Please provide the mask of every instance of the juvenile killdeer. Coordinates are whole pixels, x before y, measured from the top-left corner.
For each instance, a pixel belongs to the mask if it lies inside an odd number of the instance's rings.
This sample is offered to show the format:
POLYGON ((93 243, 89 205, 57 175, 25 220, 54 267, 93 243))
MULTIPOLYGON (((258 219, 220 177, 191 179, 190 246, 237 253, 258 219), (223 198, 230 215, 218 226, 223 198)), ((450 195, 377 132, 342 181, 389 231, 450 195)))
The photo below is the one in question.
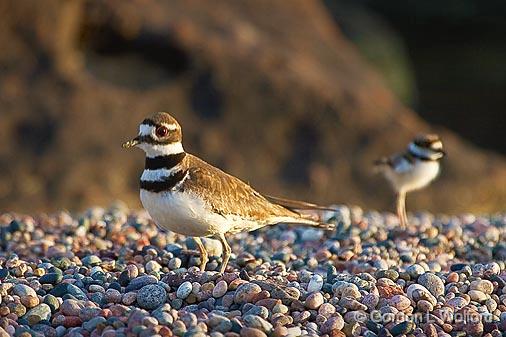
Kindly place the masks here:
POLYGON ((442 142, 438 136, 433 134, 419 136, 412 141, 405 152, 388 157, 381 158, 375 162, 376 167, 382 172, 389 181, 397 194, 397 212, 399 219, 401 228, 405 229, 407 225, 407 218, 405 204, 406 193, 412 191, 420 189, 426 186, 437 177, 440 169, 440 159, 446 156, 443 147, 442 142))
POLYGON ((220 240, 223 247, 223 261, 221 267, 221 273, 225 270, 232 250, 226 240, 225 235, 254 230, 264 226, 282 223, 306 225, 326 229, 332 229, 333 225, 321 222, 315 214, 308 214, 309 211, 327 211, 332 209, 308 203, 277 198, 260 194, 247 184, 198 158, 184 151, 182 143, 182 132, 179 123, 166 112, 158 112, 141 122, 138 135, 133 139, 123 144, 123 148, 139 147, 146 153, 145 168, 140 179, 140 198, 143 205, 158 226, 180 234, 194 237, 201 255, 200 269, 204 270, 209 258, 200 237, 212 237, 220 240))

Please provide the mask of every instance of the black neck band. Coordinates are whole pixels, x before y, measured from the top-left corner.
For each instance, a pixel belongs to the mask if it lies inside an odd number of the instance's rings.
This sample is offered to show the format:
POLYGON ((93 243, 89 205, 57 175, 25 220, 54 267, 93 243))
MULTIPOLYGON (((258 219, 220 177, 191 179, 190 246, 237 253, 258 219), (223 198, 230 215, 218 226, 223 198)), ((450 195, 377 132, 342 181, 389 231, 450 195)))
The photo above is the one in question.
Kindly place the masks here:
POLYGON ((414 158, 424 161, 436 161, 436 160, 429 157, 423 156, 417 153, 410 151, 409 150, 409 154, 414 158))
POLYGON ((150 181, 140 180, 140 188, 152 192, 157 192, 168 191, 172 189, 180 182, 184 179, 188 171, 186 170, 182 170, 174 173, 171 176, 163 178, 163 180, 155 181, 150 181))
POLYGON ((162 156, 152 157, 154 158, 146 157, 145 164, 145 169, 154 170, 163 168, 167 169, 171 169, 182 161, 186 155, 185 151, 180 153, 162 156))

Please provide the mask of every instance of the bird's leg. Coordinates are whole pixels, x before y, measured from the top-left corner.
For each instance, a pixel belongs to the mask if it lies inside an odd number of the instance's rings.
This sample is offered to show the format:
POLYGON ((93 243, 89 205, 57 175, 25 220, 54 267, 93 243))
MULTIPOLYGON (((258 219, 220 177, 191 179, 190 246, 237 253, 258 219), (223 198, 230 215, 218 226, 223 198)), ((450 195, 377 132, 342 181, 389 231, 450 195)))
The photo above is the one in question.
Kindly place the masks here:
POLYGON ((201 262, 200 265, 200 269, 201 271, 205 271, 205 268, 208 261, 208 254, 202 241, 200 237, 194 237, 194 239, 200 252, 200 258, 201 262))
POLYGON ((408 224, 408 218, 406 208, 406 195, 404 192, 402 204, 402 208, 404 220, 405 228, 407 228, 408 224))
POLYGON ((400 223, 400 228, 404 230, 406 229, 407 225, 407 219, 405 207, 405 203, 406 195, 404 191, 401 191, 397 193, 397 213, 400 223))
POLYGON ((225 270, 229 260, 231 253, 231 249, 226 239, 225 235, 222 233, 218 235, 218 239, 219 239, 222 245, 223 249, 223 253, 222 264, 220 269, 220 273, 224 273, 225 270))

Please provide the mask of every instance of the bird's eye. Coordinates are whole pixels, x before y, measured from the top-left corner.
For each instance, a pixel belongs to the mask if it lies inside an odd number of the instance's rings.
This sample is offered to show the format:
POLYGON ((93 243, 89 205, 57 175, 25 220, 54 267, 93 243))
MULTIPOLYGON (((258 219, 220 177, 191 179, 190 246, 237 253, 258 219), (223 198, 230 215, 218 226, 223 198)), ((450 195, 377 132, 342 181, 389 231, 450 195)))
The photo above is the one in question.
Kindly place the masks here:
POLYGON ((156 135, 161 138, 167 136, 169 132, 168 128, 164 126, 159 126, 156 130, 156 135))

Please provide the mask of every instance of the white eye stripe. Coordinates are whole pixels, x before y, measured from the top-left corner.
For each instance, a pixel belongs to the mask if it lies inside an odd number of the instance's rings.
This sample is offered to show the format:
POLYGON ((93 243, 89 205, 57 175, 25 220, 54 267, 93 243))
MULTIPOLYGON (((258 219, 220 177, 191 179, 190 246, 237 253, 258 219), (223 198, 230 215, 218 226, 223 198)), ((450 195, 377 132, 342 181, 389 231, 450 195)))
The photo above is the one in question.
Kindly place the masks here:
POLYGON ((140 124, 139 129, 139 134, 142 136, 152 135, 154 131, 154 127, 150 125, 144 124, 140 124))
POLYGON ((440 150, 444 147, 443 146, 441 141, 436 141, 438 142, 433 142, 435 143, 431 144, 431 148, 440 150))
POLYGON ((169 124, 163 123, 162 125, 166 127, 168 130, 173 131, 177 130, 178 128, 179 127, 175 124, 169 124))
MULTIPOLYGON (((139 129, 139 133, 141 136, 154 135, 155 129, 155 127, 151 125, 147 124, 140 124, 139 129)), ((178 126, 175 124, 167 124, 163 123, 162 125, 166 127, 169 131, 174 131, 178 129, 178 126)))

